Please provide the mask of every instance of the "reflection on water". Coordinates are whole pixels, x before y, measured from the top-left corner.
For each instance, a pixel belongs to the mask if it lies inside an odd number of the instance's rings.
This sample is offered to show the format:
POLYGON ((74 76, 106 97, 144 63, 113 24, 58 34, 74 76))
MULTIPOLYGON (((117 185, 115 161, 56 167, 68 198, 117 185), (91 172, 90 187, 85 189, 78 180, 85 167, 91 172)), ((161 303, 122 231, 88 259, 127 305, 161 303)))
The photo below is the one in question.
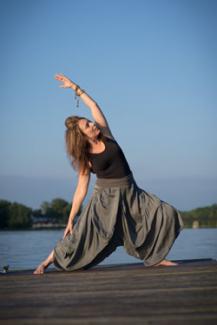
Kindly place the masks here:
MULTIPOLYGON (((49 253, 53 248, 58 239, 62 237, 64 229, 60 230, 42 230, 20 231, 0 231, 0 268, 8 264, 10 265, 10 270, 25 269, 34 269, 49 253)), ((184 229, 176 240, 167 257, 169 259, 175 260, 186 259, 209 258, 217 259, 217 228, 212 228, 208 229, 184 229)), ((140 260, 130 256, 124 251, 123 247, 118 247, 116 251, 100 264, 131 263, 139 262, 140 260)))

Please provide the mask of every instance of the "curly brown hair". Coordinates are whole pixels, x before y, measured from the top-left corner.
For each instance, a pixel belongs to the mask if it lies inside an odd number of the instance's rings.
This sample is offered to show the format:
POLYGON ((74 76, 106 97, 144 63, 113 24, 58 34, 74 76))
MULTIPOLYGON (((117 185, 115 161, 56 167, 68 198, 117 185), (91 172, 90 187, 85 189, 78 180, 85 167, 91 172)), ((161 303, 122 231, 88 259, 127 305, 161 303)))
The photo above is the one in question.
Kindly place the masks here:
MULTIPOLYGON (((90 144, 86 135, 80 129, 78 124, 79 120, 83 119, 87 119, 85 117, 75 116, 70 116, 66 118, 65 123, 66 128, 67 128, 65 132, 65 140, 67 155, 73 168, 80 171, 84 173, 85 172, 89 169, 90 169, 88 156, 89 157, 90 144)), ((100 133, 100 137, 102 136, 100 133)))

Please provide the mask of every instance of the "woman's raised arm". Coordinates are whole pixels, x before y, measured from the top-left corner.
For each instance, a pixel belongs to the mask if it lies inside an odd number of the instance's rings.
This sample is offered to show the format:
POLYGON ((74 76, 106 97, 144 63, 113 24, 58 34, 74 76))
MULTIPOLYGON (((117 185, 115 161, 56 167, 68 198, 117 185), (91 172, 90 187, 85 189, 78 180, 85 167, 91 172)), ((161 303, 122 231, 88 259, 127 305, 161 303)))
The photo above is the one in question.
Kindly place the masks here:
POLYGON ((108 128, 109 132, 109 126, 107 121, 101 109, 98 105, 96 101, 93 99, 75 83, 67 77, 62 74, 57 74, 54 79, 61 81, 63 84, 60 85, 60 87, 65 88, 69 88, 73 89, 82 100, 86 106, 90 109, 94 120, 103 128, 108 128))

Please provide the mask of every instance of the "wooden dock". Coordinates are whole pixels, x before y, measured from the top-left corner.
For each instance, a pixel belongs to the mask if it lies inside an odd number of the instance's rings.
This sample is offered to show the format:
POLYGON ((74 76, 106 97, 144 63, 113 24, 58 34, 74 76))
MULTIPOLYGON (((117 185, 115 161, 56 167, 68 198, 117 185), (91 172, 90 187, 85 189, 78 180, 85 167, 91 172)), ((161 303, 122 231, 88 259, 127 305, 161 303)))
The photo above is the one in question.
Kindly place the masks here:
POLYGON ((217 324, 217 261, 208 259, 206 260, 192 260, 180 261, 180 266, 164 267, 155 267, 145 268, 142 263, 124 265, 100 266, 84 271, 66 272, 51 270, 43 275, 33 275, 32 270, 12 272, 0 275, 0 324, 24 325, 29 324, 51 325, 80 324, 134 324, 183 324, 217 324))

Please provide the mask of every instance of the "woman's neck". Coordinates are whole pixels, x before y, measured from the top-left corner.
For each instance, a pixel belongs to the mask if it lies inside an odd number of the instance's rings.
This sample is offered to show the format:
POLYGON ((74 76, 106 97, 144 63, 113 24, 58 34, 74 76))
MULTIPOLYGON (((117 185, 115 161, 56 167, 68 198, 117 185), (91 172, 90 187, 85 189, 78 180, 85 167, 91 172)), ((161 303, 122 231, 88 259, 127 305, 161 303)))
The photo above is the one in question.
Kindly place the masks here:
POLYGON ((100 137, 100 140, 98 137, 97 139, 90 141, 89 140, 90 146, 90 152, 94 152, 92 153, 97 152, 95 153, 105 150, 105 144, 100 137))

